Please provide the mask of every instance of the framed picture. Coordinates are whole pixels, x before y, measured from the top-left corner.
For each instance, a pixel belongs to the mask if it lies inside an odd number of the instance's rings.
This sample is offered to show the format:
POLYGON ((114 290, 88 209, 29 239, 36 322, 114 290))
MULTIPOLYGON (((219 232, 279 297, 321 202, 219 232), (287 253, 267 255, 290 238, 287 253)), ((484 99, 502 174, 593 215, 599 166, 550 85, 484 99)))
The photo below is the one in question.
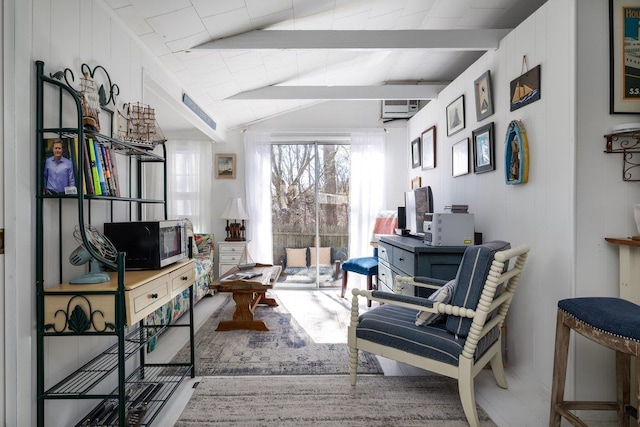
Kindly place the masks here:
POLYGON ((464 95, 462 95, 448 105, 446 109, 447 135, 448 137, 464 129, 465 125, 464 99, 464 95))
POLYGON ((540 90, 540 64, 510 82, 510 111, 516 110, 540 99, 541 95, 540 90))
POLYGON ((421 178, 419 175, 411 180, 411 190, 413 190, 421 187, 421 178))
POLYGON ((437 127, 433 126, 428 129, 422 133, 421 138, 422 169, 432 169, 436 167, 436 128, 437 127))
POLYGON ((43 158, 44 162, 42 166, 43 190, 44 194, 50 195, 71 194, 77 194, 77 189, 75 179, 76 174, 78 149, 77 139, 69 138, 44 138, 43 158), (74 144, 74 154, 72 157, 71 144, 74 144))
POLYGON ((610 61, 610 113, 616 113, 627 114, 640 113, 640 69, 638 65, 640 61, 640 55, 637 51, 637 47, 640 42, 638 32, 640 21, 640 0, 609 0, 610 61))
POLYGON ((478 122, 488 117, 493 114, 493 105, 492 98, 491 79, 490 70, 488 70, 475 80, 474 85, 475 100, 477 120, 478 122))
POLYGON ((468 138, 464 138, 464 139, 454 144, 452 148, 452 176, 455 177, 467 174, 469 173, 469 155, 468 138))
POLYGON ((412 168, 416 168, 420 166, 421 166, 421 151, 420 147, 421 139, 417 138, 412 141, 411 142, 411 154, 412 168))
POLYGON ((472 132, 473 148, 473 155, 474 173, 483 173, 495 170, 495 158, 494 127, 494 123, 492 122, 477 129, 472 132))
POLYGON ((215 154, 215 179, 236 179, 236 154, 215 154))

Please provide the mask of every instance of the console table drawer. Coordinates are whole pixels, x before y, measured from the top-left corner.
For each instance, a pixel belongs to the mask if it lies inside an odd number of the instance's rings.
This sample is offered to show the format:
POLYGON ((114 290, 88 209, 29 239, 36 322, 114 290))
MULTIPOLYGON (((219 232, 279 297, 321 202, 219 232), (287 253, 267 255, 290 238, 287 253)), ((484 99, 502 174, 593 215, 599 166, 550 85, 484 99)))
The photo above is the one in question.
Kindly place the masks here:
POLYGON ((192 263, 184 266, 175 271, 170 274, 171 286, 171 293, 173 297, 189 286, 194 282, 195 278, 195 269, 192 263))
POLYGON ((128 296, 126 299, 127 323, 131 325, 145 317, 147 314, 166 303, 170 296, 169 287, 169 275, 164 275, 143 285, 139 286, 128 292, 128 296))
POLYGON ((399 270, 403 275, 413 276, 415 270, 414 266, 415 262, 415 255, 409 251, 403 250, 399 248, 394 248, 392 254, 392 265, 399 270))

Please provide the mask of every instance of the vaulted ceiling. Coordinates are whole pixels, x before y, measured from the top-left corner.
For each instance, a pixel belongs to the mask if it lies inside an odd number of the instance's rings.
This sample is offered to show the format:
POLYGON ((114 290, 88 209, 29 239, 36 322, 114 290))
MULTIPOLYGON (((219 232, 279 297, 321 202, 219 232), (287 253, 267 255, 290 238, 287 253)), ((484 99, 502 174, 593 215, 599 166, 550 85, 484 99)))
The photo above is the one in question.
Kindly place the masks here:
MULTIPOLYGON (((415 99, 428 101, 486 51, 497 48, 499 40, 543 4, 547 0, 104 0, 107 4, 168 68, 182 85, 186 94, 223 129, 237 128, 322 101, 338 99, 415 99)), ((173 125, 165 122, 161 127, 168 130, 173 125)))

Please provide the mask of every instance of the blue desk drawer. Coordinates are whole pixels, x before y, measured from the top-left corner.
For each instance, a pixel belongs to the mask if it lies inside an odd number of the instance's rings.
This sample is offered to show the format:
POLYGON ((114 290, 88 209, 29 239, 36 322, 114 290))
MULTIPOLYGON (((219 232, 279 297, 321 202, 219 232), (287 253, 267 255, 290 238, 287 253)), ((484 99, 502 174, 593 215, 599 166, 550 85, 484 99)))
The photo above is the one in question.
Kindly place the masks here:
POLYGON ((394 283, 393 276, 392 272, 389 265, 385 262, 379 262, 378 269, 378 290, 383 291, 389 292, 393 292, 394 283))
POLYGON ((392 264, 396 269, 400 270, 401 274, 408 276, 415 276, 415 270, 414 268, 415 264, 415 257, 414 253, 395 247, 392 253, 392 264))
POLYGON ((392 258, 391 253, 392 255, 393 247, 385 245, 386 244, 379 244, 378 249, 378 257, 380 261, 384 261, 388 263, 390 263, 392 258))

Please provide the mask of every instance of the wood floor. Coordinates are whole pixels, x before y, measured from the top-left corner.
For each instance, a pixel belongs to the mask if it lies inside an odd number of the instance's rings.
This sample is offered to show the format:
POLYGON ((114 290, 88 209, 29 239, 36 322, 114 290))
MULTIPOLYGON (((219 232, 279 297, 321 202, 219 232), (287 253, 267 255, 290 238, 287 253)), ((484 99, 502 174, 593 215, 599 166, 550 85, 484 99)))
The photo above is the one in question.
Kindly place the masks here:
MULTIPOLYGON (((476 379, 476 398, 478 403, 499 426, 540 427, 548 425, 548 398, 543 391, 537 391, 524 387, 523 382, 512 374, 507 367, 506 371, 509 389, 505 390, 497 386, 490 371, 481 372, 476 379)), ((284 305, 315 340, 322 342, 346 342, 346 326, 350 301, 340 299, 338 287, 333 289, 309 290, 278 289, 274 291, 284 305), (319 292, 326 293, 333 302, 337 301, 345 306, 344 318, 341 313, 337 320, 345 329, 340 334, 334 330, 328 332, 321 326, 326 322, 321 312, 327 312, 317 305, 317 301, 324 299, 313 295, 319 292)), ((171 400, 155 420, 154 425, 165 427, 174 425, 193 392, 193 385, 200 379, 196 378, 184 382, 171 400)), ((156 350, 148 355, 149 362, 160 362, 170 360, 186 341, 180 331, 168 331, 160 337, 156 350)), ((205 321, 224 299, 220 294, 201 300, 194 308, 195 327, 205 321)), ((379 357, 385 375, 398 376, 432 375, 428 372, 379 357)), ((616 425, 601 422, 599 426, 616 425)), ((331 316, 336 318, 335 309, 331 316)))

